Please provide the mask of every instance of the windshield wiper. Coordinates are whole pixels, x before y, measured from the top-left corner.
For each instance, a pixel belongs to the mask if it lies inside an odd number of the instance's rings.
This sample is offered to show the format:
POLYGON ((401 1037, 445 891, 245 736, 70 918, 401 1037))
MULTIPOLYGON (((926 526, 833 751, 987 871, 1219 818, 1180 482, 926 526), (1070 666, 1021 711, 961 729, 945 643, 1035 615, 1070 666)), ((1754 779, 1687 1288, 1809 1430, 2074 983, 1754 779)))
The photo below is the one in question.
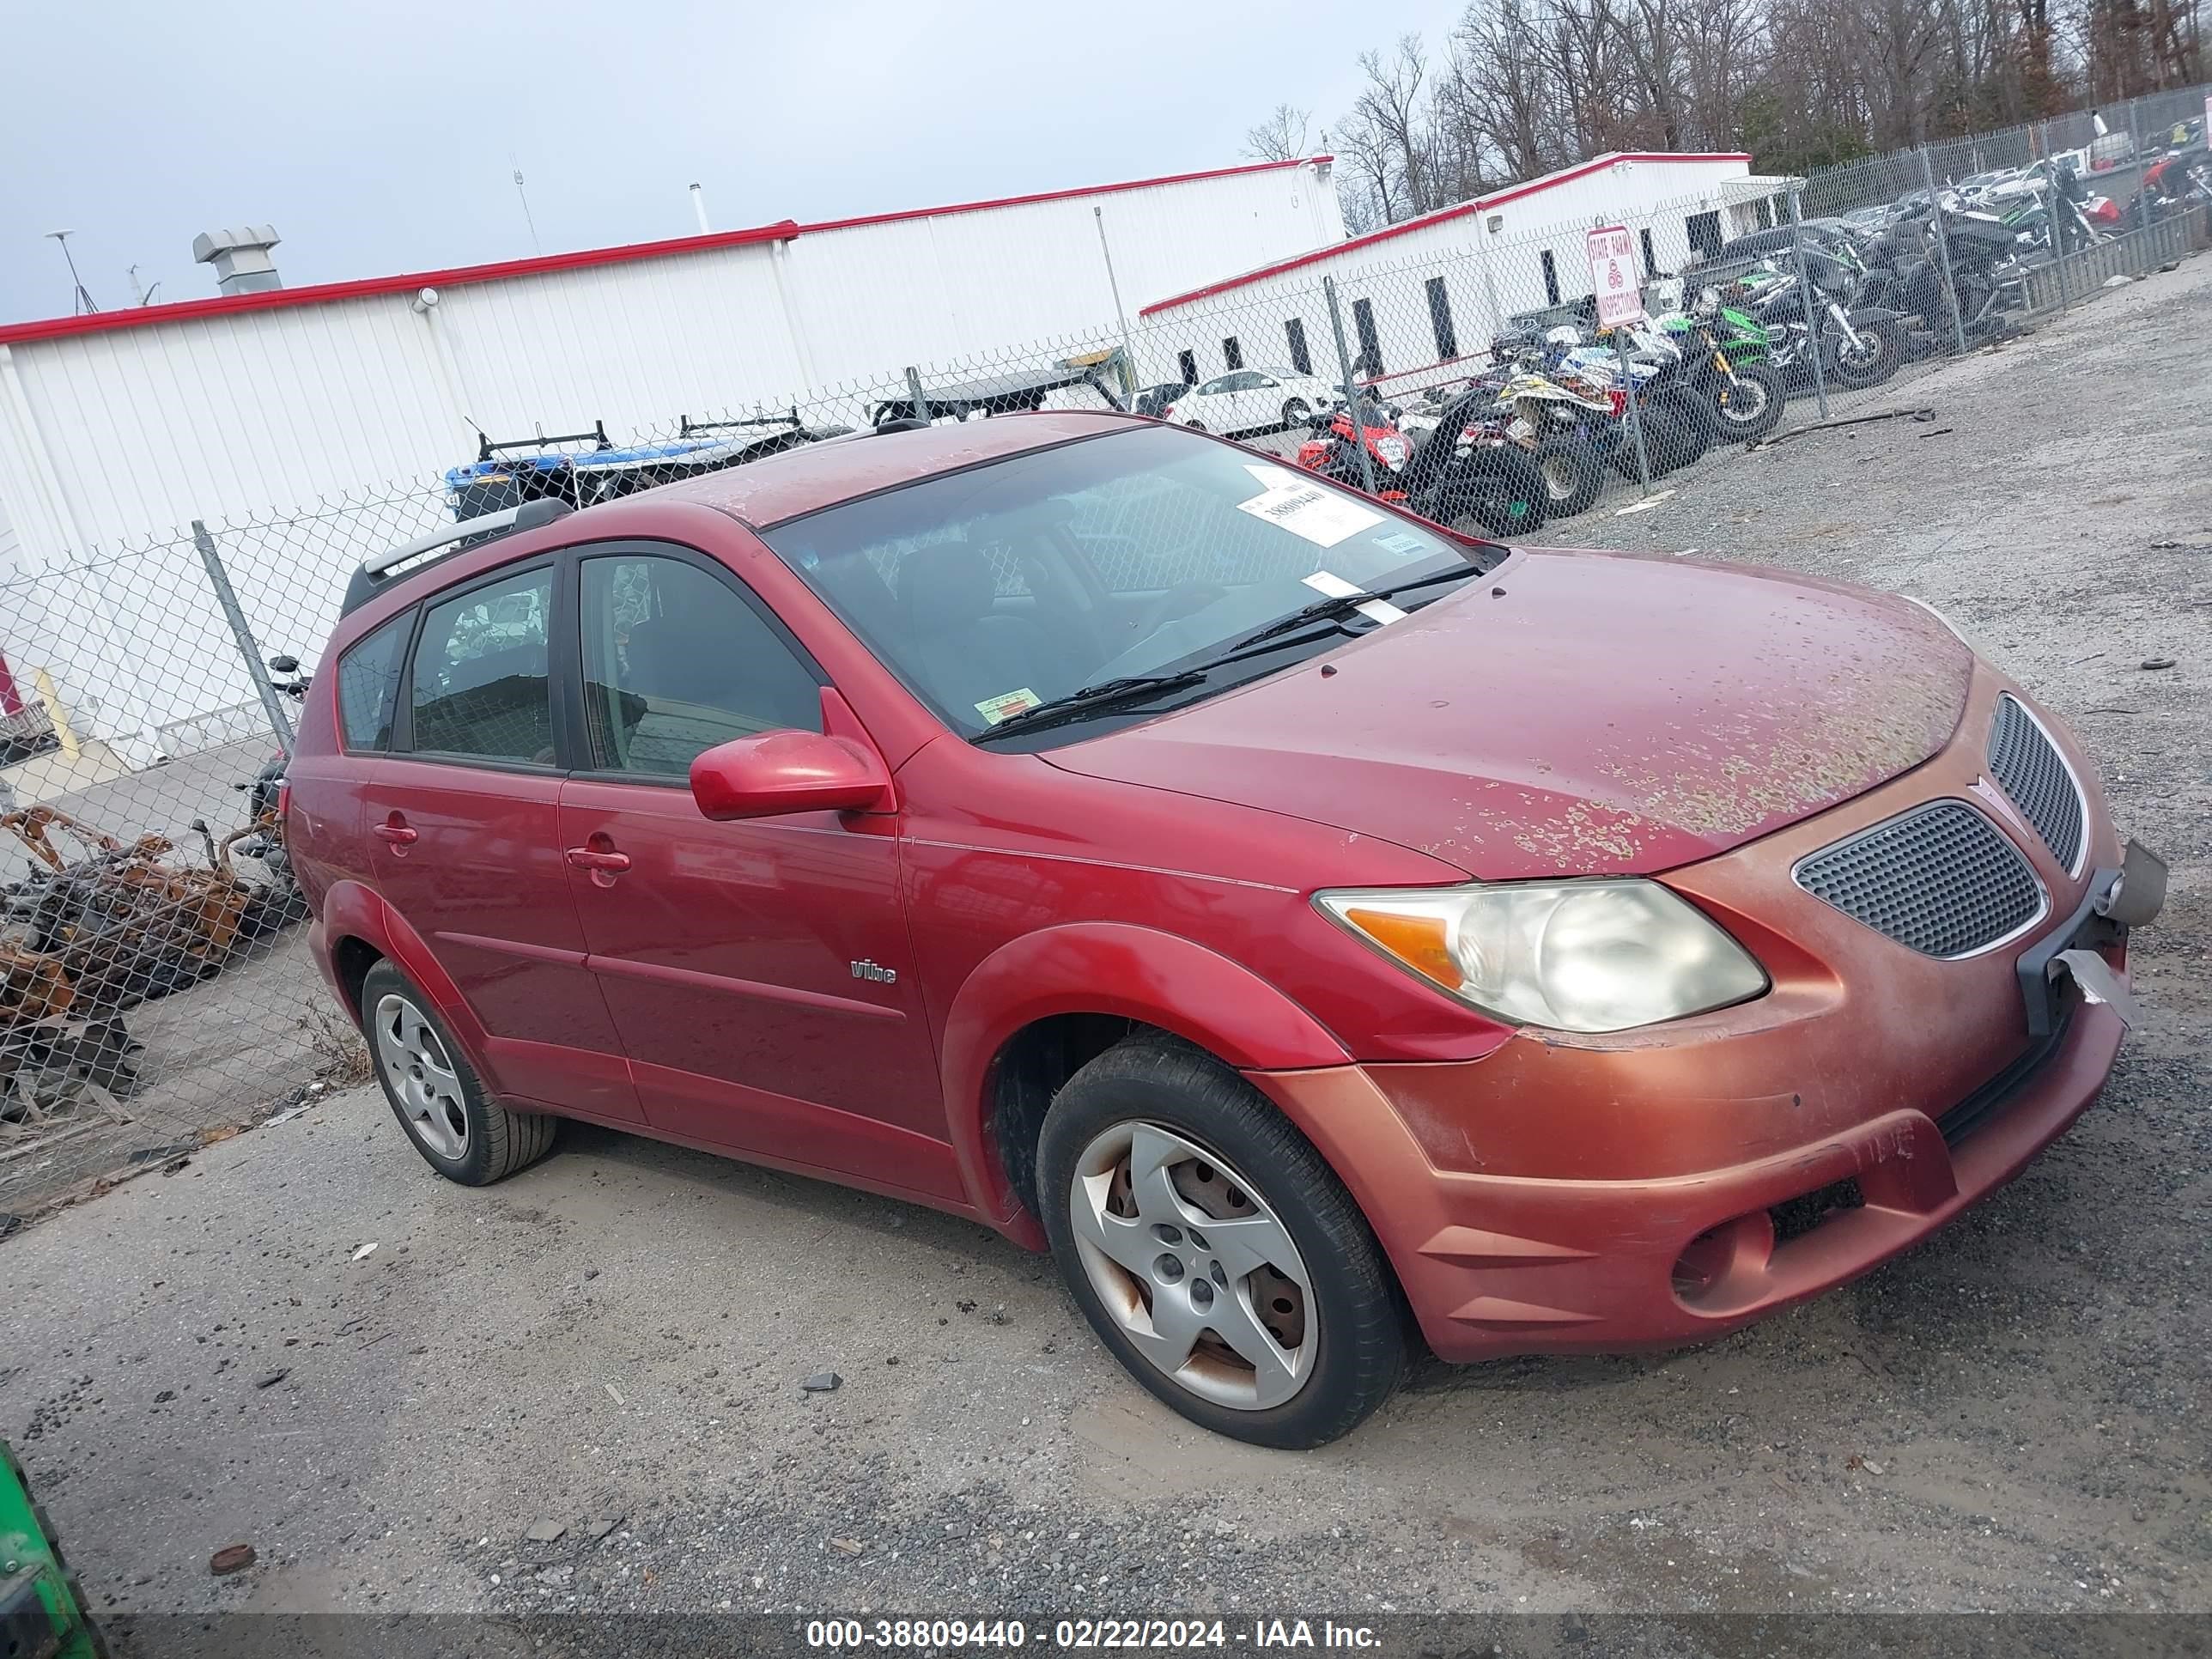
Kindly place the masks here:
POLYGON ((1447 581, 1456 580, 1482 574, 1480 568, 1469 563, 1387 586, 1322 598, 1235 641, 1228 649, 1237 651, 1286 634, 1316 620, 1351 615, 1361 604, 1388 599, 1398 594, 1447 581))
POLYGON ((1323 599, 1236 641, 1222 652, 1170 673, 1116 677, 1016 712, 976 735, 971 742, 988 743, 1009 732, 1058 725, 1200 683, 1214 669, 1312 641, 1285 637, 1307 623, 1340 614, 1358 604, 1481 574, 1481 568, 1467 564, 1370 592, 1323 599))
POLYGON ((1173 673, 1116 677, 1015 712, 979 734, 972 741, 988 742, 1016 729, 1056 724, 1158 693, 1199 683, 1205 678, 1203 670, 1192 669, 1173 673))

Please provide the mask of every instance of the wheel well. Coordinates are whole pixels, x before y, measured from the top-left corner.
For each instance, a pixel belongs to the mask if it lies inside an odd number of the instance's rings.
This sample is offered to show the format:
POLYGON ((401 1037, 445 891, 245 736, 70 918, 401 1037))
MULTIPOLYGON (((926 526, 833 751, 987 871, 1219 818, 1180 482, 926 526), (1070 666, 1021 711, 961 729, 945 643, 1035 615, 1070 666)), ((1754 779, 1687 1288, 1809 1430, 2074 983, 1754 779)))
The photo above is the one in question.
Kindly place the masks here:
POLYGON ((1058 1092, 1083 1065, 1132 1034, 1152 1028, 1124 1017, 1071 1012, 1036 1021, 1017 1032, 999 1052, 991 1071, 989 1130, 1010 1184, 1033 1216, 1040 1213, 1036 1176, 1036 1148, 1045 1116, 1058 1092))
POLYGON ((348 1012, 359 1024, 362 988, 368 972, 383 956, 368 943, 356 937, 348 937, 338 940, 332 952, 337 975, 344 990, 348 1012))

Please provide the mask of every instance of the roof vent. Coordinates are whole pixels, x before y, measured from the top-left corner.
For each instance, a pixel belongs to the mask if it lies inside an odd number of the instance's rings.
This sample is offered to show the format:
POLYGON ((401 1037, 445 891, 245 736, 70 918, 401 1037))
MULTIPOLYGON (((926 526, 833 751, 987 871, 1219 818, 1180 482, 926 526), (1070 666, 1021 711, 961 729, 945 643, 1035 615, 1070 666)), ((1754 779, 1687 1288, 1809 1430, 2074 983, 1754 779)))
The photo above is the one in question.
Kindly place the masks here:
POLYGON ((281 289, 283 281, 268 252, 281 240, 272 225, 250 225, 200 234, 194 240, 192 250, 195 261, 214 266, 222 294, 226 296, 281 289))

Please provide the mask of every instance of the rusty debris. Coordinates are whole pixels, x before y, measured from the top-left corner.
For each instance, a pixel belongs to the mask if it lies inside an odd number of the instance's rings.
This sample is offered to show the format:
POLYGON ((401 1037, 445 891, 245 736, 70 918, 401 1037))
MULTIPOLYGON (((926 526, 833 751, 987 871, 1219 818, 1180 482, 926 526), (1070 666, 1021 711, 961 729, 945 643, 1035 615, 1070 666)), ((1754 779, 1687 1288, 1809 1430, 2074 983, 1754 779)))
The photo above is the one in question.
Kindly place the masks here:
POLYGON ((201 981, 221 969, 240 943, 272 931, 292 917, 270 887, 241 878, 230 866, 229 848, 258 824, 209 845, 210 865, 201 868, 174 860, 169 840, 149 834, 128 843, 52 806, 36 805, 0 816, 0 828, 15 836, 30 856, 31 872, 0 891, 0 1123, 38 1127, 51 1116, 90 1105, 112 1110, 134 1084, 137 1045, 124 1026, 125 1011, 201 981))
POLYGON ((253 1565, 258 1559, 254 1547, 246 1543, 238 1543, 215 1551, 210 1560, 210 1571, 216 1576, 225 1576, 242 1571, 253 1565))

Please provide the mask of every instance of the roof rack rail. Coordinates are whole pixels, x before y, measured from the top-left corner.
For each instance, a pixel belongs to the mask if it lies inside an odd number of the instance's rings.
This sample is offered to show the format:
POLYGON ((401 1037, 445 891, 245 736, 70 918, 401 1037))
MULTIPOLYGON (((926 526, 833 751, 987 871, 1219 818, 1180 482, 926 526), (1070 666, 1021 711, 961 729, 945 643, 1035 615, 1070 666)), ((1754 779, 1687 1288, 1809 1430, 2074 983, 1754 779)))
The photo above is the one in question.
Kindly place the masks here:
POLYGON ((464 520, 364 560, 350 579, 340 610, 343 617, 372 598, 385 583, 403 573, 411 574, 489 539, 540 527, 562 518, 575 509, 558 498, 547 497, 464 520), (426 563, 416 567, 416 562, 432 555, 426 563))

